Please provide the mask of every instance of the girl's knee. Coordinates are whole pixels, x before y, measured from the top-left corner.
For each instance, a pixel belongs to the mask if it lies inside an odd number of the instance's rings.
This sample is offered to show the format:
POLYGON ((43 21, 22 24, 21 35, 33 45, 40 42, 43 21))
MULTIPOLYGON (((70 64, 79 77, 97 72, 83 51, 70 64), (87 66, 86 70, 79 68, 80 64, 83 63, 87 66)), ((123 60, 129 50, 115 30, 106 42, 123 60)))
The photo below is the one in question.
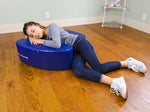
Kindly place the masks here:
POLYGON ((73 69, 73 73, 79 76, 81 76, 82 72, 82 69, 84 68, 80 67, 76 67, 74 68, 73 69))

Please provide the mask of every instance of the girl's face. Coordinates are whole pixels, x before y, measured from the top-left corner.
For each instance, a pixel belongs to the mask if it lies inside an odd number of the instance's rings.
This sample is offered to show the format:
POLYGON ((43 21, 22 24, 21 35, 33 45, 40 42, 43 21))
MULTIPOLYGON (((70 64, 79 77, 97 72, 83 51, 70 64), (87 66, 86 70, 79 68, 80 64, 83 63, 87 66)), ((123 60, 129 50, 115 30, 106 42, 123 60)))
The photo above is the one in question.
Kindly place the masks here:
POLYGON ((30 25, 32 26, 28 26, 27 31, 28 36, 33 37, 31 38, 39 39, 43 37, 43 29, 39 27, 41 26, 38 25, 30 25))

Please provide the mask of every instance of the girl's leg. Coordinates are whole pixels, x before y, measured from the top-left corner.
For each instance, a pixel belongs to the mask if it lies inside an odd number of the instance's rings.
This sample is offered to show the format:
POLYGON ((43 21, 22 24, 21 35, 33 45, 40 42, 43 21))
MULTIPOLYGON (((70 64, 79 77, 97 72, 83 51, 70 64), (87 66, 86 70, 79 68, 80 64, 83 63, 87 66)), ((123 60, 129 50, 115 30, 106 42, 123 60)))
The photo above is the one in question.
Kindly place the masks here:
POLYGON ((112 72, 110 71, 116 70, 121 68, 121 63, 118 61, 114 61, 101 64, 98 59, 95 53, 91 44, 86 40, 82 40, 81 42, 80 40, 80 45, 78 47, 78 51, 80 54, 91 67, 95 70, 99 72, 104 74, 105 73, 112 72))
POLYGON ((111 78, 103 74, 102 74, 101 78, 99 82, 104 84, 111 85, 112 83, 113 78, 111 78))
POLYGON ((120 61, 122 62, 117 61, 109 62, 101 64, 98 59, 94 51, 92 46, 87 40, 83 39, 84 40, 80 40, 76 46, 75 48, 85 60, 93 69, 99 72, 105 74, 103 73, 107 73, 121 68, 126 67, 133 70, 133 71, 138 72, 145 73, 147 72, 147 68, 144 63, 139 61, 135 59, 130 57, 131 58, 129 58, 124 61, 120 61))
POLYGON ((104 74, 110 72, 121 68, 128 67, 130 69, 131 69, 136 72, 146 73, 147 69, 144 63, 141 62, 133 58, 131 58, 131 57, 124 61, 113 61, 101 64, 98 59, 95 53, 91 44, 86 40, 82 40, 80 43, 80 45, 78 47, 78 51, 80 54, 91 67, 95 70, 99 72, 104 74))
POLYGON ((130 57, 129 59, 128 57, 128 59, 124 61, 120 61, 121 64, 121 68, 127 67, 127 68, 131 69, 136 72, 146 73, 147 69, 147 68, 144 63, 139 61, 135 59, 130 57))
POLYGON ((107 84, 107 85, 111 85, 112 81, 112 78, 109 77, 94 70, 93 70, 86 68, 85 67, 85 62, 82 57, 78 54, 75 54, 73 58, 72 69, 73 67, 73 72, 77 75, 79 76, 87 79, 93 81, 100 83, 107 84))
POLYGON ((83 58, 78 54, 74 54, 73 58, 73 62, 72 65, 73 71, 75 74, 87 79, 93 81, 100 83, 107 84, 107 85, 111 85, 112 81, 112 78, 109 77, 94 70, 93 70, 86 68, 85 67, 85 62, 83 58))
POLYGON ((121 65, 121 69, 122 68, 128 67, 128 62, 126 61, 120 61, 121 65))
POLYGON ((72 65, 73 71, 75 74, 80 76, 86 79, 100 83, 101 83, 105 84, 110 85, 111 89, 111 92, 116 93, 117 95, 121 95, 125 100, 127 97, 127 91, 125 82, 123 77, 117 78, 111 78, 105 75, 100 73, 97 71, 85 68, 85 62, 82 57, 78 54, 74 55, 74 56, 72 65))
POLYGON ((86 68, 85 67, 85 60, 78 54, 74 54, 73 59, 72 65, 73 71, 75 74, 81 77, 92 81, 100 83, 99 82, 102 74, 100 72, 86 68))

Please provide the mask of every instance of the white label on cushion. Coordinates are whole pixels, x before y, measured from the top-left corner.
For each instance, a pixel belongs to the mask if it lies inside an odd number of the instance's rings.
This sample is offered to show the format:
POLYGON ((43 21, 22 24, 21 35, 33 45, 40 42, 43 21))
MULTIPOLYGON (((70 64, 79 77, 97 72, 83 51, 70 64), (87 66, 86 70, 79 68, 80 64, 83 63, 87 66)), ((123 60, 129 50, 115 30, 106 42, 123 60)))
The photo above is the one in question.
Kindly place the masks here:
POLYGON ((28 57, 23 55, 19 53, 18 52, 19 56, 20 56, 26 59, 28 59, 28 57))

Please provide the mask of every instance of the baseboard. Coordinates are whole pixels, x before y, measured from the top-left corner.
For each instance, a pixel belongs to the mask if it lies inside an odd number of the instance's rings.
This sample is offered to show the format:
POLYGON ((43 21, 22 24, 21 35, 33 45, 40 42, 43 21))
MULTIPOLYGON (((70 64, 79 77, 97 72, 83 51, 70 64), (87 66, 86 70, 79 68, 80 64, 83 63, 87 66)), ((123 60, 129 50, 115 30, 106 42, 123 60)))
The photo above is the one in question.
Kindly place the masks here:
MULTIPOLYGON (((69 19, 62 20, 50 21, 44 21, 38 22, 41 24, 45 26, 49 25, 51 23, 55 23, 62 27, 69 26, 82 25, 87 24, 98 23, 102 22, 102 17, 91 17, 89 18, 83 18, 69 19)), ((14 24, 10 25, 0 25, 0 34, 3 33, 5 33, 18 32, 22 31, 23 27, 24 24, 14 24)))
MULTIPOLYGON (((144 23, 134 20, 126 18, 123 19, 123 24, 138 30, 145 32, 145 33, 149 33, 150 35, 150 25, 144 23)), ((121 21, 121 17, 119 16, 109 16, 107 19, 107 21, 115 21, 119 23, 121 21)))
MULTIPOLYGON (((48 21, 41 21, 40 23, 45 26, 49 25, 51 23, 55 23, 62 27, 69 26, 81 25, 88 24, 98 23, 102 23, 103 17, 91 17, 87 18, 83 18, 69 19, 64 20, 48 21)), ((150 25, 130 19, 126 18, 124 18, 124 23, 122 24, 124 24, 131 27, 142 31, 148 33, 150 33, 150 25)), ((3 33, 19 32, 22 31, 23 25, 24 24, 14 24, 10 25, 0 25, 0 34, 3 33)), ((107 20, 107 21, 111 21, 109 20, 120 22, 120 16, 109 16, 107 20)))
POLYGON ((142 31, 146 33, 149 33, 150 35, 150 25, 137 21, 131 19, 125 18, 124 20, 124 24, 128 26, 136 29, 142 31))

